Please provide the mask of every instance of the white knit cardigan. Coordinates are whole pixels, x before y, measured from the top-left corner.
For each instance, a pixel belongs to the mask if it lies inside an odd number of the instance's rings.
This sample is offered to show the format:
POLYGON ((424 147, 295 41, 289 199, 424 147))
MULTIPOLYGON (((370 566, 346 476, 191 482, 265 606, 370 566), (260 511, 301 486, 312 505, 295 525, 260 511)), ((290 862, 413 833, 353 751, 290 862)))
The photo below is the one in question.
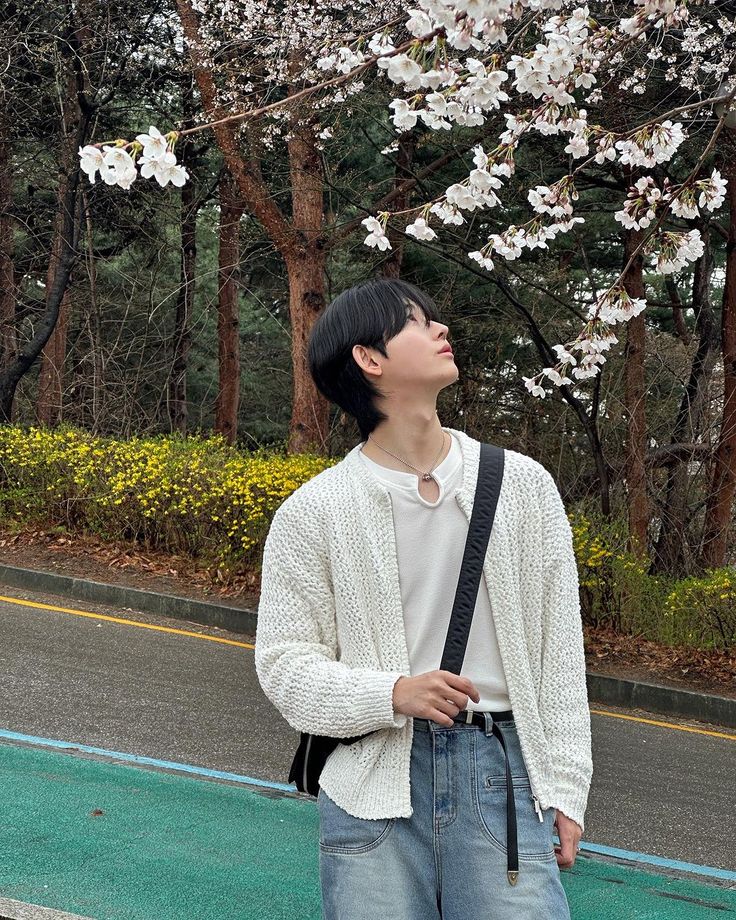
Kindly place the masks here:
MULTIPOLYGON (((339 744, 329 756, 319 780, 326 794, 348 813, 361 818, 411 817, 410 771, 413 719, 393 711, 393 686, 400 676, 410 674, 403 619, 390 490, 367 469, 358 454, 362 441, 341 460, 297 488, 277 509, 265 542, 255 648, 255 667, 263 692, 295 730, 338 737, 375 733, 351 745, 339 744)), ((591 737, 577 571, 570 525, 554 478, 537 460, 506 447, 503 480, 479 588, 488 592, 512 709, 537 808, 554 807, 584 827, 584 816, 592 773, 591 737)), ((454 498, 470 521, 479 466, 480 442, 459 429, 444 428, 458 437, 463 453, 463 481, 454 498)))

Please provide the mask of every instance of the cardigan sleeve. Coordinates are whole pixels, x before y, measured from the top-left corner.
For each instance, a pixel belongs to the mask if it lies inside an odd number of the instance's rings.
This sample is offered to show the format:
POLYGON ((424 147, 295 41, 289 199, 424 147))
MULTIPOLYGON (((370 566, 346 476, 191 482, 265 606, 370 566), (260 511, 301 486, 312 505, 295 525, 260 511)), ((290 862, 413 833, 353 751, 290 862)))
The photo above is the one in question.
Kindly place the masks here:
POLYGON ((355 736, 388 727, 402 728, 408 716, 393 711, 393 687, 403 672, 384 671, 373 667, 351 667, 338 660, 334 593, 332 587, 329 562, 319 518, 304 502, 294 503, 291 495, 275 512, 264 546, 255 647, 255 666, 259 682, 266 696, 295 730, 341 738, 355 736))
POLYGON ((542 660, 539 708, 552 764, 555 799, 550 804, 584 828, 584 815, 593 771, 590 716, 587 692, 583 634, 580 609, 578 572, 572 540, 572 532, 560 493, 551 474, 543 467, 543 477, 540 501, 543 531, 541 545, 544 577, 543 594, 542 660))

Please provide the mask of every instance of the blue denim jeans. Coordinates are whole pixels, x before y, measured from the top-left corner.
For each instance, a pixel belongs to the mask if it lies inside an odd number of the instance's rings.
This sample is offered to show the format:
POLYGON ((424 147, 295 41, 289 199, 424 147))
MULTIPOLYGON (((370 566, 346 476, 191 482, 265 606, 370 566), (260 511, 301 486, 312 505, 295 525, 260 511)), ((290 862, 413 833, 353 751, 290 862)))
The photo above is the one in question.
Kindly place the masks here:
POLYGON ((345 812, 320 789, 317 801, 320 833, 319 858, 323 920, 550 920, 570 920, 570 912, 554 850, 554 808, 544 809, 540 821, 534 803, 514 719, 496 722, 505 740, 507 756, 498 738, 492 734, 492 713, 485 713, 485 727, 460 723, 451 728, 429 720, 415 718, 410 771, 413 814, 410 818, 360 819, 345 812), (506 755, 509 759, 514 793, 519 872, 515 886, 507 879, 506 755))

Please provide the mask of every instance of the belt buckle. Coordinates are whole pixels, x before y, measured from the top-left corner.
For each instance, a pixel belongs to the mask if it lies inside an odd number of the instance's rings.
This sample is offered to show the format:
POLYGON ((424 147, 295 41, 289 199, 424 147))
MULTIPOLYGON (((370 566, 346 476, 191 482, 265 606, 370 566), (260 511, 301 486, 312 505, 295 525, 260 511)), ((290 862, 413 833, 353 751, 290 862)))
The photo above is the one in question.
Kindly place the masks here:
POLYGON ((465 720, 466 724, 471 724, 473 720, 473 715, 474 715, 473 711, 469 710, 466 710, 466 718, 465 720))

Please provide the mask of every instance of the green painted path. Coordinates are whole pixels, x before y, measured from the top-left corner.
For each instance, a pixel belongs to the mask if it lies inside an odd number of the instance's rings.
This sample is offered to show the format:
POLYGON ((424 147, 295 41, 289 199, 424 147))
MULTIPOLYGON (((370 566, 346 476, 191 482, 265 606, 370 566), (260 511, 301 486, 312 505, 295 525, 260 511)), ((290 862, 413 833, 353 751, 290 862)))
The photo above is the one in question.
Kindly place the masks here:
MULTIPOLYGON (((318 818, 314 800, 288 797, 276 790, 219 782, 8 743, 0 743, 0 897, 49 907, 101 920, 320 920, 318 861, 318 818)), ((561 872, 574 920, 701 920, 736 916, 736 889, 629 867, 581 853, 572 869, 561 872)))

